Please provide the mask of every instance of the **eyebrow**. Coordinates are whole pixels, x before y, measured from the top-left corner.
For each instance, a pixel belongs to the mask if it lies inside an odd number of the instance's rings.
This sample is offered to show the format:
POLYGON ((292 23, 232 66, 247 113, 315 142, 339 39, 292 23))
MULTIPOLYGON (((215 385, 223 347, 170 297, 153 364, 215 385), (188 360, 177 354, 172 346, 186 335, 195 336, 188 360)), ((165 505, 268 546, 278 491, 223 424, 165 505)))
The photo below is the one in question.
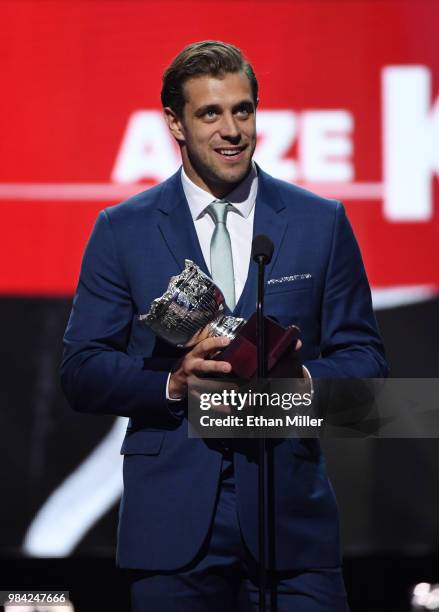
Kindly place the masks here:
MULTIPOLYGON (((222 107, 218 104, 207 104, 200 107, 195 113, 196 116, 199 117, 203 116, 206 112, 212 111, 218 113, 222 112, 222 107)), ((235 104, 232 108, 232 112, 235 112, 241 108, 245 108, 252 111, 254 110, 254 105, 253 100, 245 99, 235 104)))

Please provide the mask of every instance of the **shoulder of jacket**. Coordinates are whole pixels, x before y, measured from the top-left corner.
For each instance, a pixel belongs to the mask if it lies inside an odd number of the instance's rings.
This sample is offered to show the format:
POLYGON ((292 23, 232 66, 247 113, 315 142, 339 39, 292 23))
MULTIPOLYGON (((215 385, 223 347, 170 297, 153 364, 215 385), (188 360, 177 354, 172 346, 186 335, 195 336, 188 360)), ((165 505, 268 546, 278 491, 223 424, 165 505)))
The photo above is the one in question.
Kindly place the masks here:
POLYGON ((264 180, 268 180, 279 193, 283 202, 287 208, 302 209, 310 213, 325 213, 332 217, 338 209, 343 208, 343 205, 337 200, 324 197, 298 185, 264 174, 264 180))

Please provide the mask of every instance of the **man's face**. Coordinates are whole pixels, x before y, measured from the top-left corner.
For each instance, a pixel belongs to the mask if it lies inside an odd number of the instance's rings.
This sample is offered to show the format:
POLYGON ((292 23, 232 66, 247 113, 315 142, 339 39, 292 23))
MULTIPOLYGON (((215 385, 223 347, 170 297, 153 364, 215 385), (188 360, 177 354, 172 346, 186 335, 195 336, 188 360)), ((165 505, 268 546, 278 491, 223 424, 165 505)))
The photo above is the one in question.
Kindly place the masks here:
POLYGON ((223 197, 248 174, 252 157, 256 144, 255 102, 254 103, 249 79, 244 72, 230 73, 217 77, 205 75, 189 79, 184 85, 185 103, 182 119, 174 116, 173 122, 167 112, 168 122, 172 132, 182 146, 182 157, 185 170, 191 180, 200 187, 209 191, 217 197, 223 197))

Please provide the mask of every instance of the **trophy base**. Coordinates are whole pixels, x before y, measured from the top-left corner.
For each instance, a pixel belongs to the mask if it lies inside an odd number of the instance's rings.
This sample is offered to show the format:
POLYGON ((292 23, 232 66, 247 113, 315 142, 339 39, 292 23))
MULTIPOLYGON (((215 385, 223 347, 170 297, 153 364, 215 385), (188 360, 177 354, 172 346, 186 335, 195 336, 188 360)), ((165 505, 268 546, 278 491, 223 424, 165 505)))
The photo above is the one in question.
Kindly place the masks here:
MULTIPOLYGON (((302 378, 302 371, 295 348, 300 330, 296 325, 285 328, 271 318, 265 317, 265 339, 266 343, 268 376, 278 378, 302 378)), ((229 362, 232 366, 232 373, 228 376, 235 376, 247 380, 254 378, 257 374, 257 316, 255 312, 248 321, 240 328, 238 336, 224 349, 212 359, 229 362)))

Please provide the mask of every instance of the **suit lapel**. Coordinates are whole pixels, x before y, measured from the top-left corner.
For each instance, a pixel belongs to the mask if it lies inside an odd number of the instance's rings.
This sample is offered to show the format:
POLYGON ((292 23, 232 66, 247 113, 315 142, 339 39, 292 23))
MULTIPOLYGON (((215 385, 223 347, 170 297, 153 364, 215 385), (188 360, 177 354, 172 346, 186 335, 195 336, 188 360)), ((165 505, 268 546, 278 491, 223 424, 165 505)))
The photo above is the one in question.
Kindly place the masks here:
MULTIPOLYGON (((260 234, 265 234, 271 239, 274 245, 274 251, 272 259, 270 263, 266 268, 265 279, 269 278, 278 256, 282 242, 287 226, 287 219, 284 211, 285 207, 284 203, 273 179, 258 167, 258 193, 257 193, 253 233, 253 238, 260 234)), ((257 272, 257 264, 251 260, 249 266, 249 271, 246 283, 243 291, 234 311, 234 314, 248 319, 255 310, 256 306, 257 272)))
POLYGON ((168 180, 162 193, 158 208, 161 212, 159 223, 159 229, 170 251, 181 270, 183 270, 185 259, 190 259, 200 267, 206 275, 210 275, 203 256, 187 201, 183 189, 181 181, 181 171, 179 171, 168 180))
MULTIPOLYGON (((160 212, 159 229, 167 246, 174 258, 180 270, 184 269, 184 259, 190 259, 200 267, 205 274, 210 274, 203 256, 189 208, 183 189, 181 181, 181 172, 177 171, 164 186, 158 206, 160 212)), ((266 269, 266 279, 268 279, 278 256, 287 224, 283 201, 274 181, 271 177, 258 168, 258 191, 256 201, 253 235, 265 234, 273 241, 274 251, 272 260, 266 269)), ((257 266, 251 259, 247 280, 239 300, 233 312, 234 315, 249 318, 255 310, 256 302, 257 272, 257 266)), ((227 313, 231 312, 226 308, 227 313)))

